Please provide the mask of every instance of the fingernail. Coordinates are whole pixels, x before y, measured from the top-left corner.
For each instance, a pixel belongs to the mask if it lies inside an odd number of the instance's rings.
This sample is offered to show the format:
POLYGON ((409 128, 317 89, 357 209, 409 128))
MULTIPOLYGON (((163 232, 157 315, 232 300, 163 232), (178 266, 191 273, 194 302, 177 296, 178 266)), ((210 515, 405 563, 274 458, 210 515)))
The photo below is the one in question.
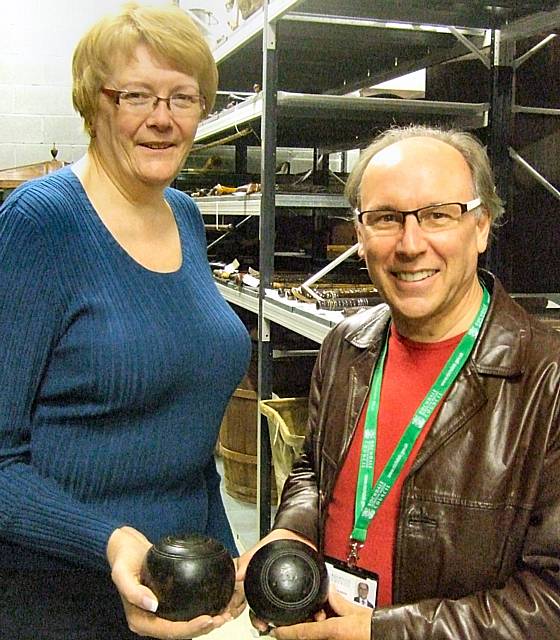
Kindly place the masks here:
POLYGON ((158 606, 158 602, 152 598, 148 596, 144 596, 142 599, 142 608, 153 613, 157 611, 158 606))

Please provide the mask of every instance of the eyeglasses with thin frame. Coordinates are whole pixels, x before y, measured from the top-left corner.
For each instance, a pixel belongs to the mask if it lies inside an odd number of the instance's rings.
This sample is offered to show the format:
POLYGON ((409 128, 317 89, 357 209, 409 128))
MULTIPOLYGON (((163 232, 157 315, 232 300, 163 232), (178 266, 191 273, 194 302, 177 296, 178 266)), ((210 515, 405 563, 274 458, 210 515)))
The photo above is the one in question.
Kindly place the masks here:
POLYGON ((171 113, 176 117, 189 116, 199 114, 205 110, 205 101, 204 97, 198 94, 193 94, 178 92, 166 97, 161 97, 149 92, 120 90, 112 89, 103 87, 100 91, 112 99, 116 105, 121 107, 132 113, 139 115, 148 115, 155 110, 160 101, 164 102, 171 113))
POLYGON ((429 233, 452 229, 457 226, 463 215, 476 209, 482 204, 480 198, 476 198, 465 203, 455 202, 431 205, 408 211, 390 210, 392 209, 357 211, 357 220, 375 234, 388 236, 399 234, 404 228, 405 220, 408 215, 414 216, 422 230, 429 233))

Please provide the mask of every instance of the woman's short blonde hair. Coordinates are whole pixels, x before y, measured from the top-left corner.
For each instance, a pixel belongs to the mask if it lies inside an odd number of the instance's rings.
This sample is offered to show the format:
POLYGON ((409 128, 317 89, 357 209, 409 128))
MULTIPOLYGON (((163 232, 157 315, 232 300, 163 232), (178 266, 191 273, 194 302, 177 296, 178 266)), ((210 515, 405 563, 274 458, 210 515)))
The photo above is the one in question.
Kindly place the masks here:
POLYGON ((473 180, 474 196, 480 198, 482 206, 487 212, 492 226, 496 226, 504 211, 503 203, 496 191, 493 173, 488 156, 484 147, 479 140, 469 133, 455 130, 447 130, 424 125, 411 125, 403 127, 394 127, 383 132, 375 138, 371 144, 362 152, 359 159, 353 168, 346 183, 345 194, 353 210, 360 210, 360 191, 363 174, 371 159, 383 149, 393 144, 408 138, 423 137, 435 138, 450 145, 460 152, 470 168, 473 180))
POLYGON ((144 44, 158 57, 169 63, 171 67, 196 78, 205 101, 205 113, 211 111, 215 100, 218 78, 217 68, 210 48, 194 21, 180 8, 171 4, 159 7, 141 6, 132 2, 124 5, 119 14, 106 16, 98 22, 82 37, 75 50, 72 63, 73 85, 72 95, 74 107, 82 116, 87 134, 93 136, 93 123, 97 113, 99 92, 114 69, 115 60, 131 60, 138 45, 144 44))

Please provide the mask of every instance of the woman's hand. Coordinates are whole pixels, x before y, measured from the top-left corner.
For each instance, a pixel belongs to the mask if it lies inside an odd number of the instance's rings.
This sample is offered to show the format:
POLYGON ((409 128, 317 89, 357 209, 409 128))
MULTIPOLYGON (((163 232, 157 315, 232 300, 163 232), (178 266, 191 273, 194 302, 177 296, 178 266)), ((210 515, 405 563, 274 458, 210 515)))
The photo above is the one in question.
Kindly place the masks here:
MULTIPOLYGON (((121 598, 130 630, 138 635, 171 640, 179 640, 201 636, 219 627, 232 618, 232 613, 229 609, 217 616, 204 615, 185 622, 175 622, 157 617, 157 600, 152 591, 140 583, 140 574, 144 557, 151 546, 150 541, 138 531, 130 527, 122 527, 112 533, 107 546, 107 556, 111 569, 111 576, 121 598)), ((240 606, 235 594, 229 606, 233 611, 237 611, 240 606)))
POLYGON ((348 601, 332 587, 329 592, 329 603, 332 609, 336 613, 336 617, 326 618, 324 612, 320 612, 316 617, 316 621, 288 626, 278 627, 269 632, 271 636, 280 640, 371 640, 371 622, 372 610, 348 601))

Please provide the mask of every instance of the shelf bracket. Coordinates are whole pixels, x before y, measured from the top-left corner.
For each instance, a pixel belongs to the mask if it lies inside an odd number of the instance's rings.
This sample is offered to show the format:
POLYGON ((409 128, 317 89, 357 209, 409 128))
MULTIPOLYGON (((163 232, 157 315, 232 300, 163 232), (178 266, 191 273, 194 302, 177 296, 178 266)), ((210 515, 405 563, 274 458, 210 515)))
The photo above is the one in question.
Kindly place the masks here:
POLYGON ((491 63, 487 56, 462 33, 454 26, 450 26, 449 31, 467 48, 482 62, 487 69, 491 69, 491 63))
POLYGON ((554 39, 556 38, 556 34, 550 34, 530 49, 525 53, 513 61, 513 65, 514 69, 518 69, 522 64, 530 58, 542 48, 554 39))
POLYGON ((356 243, 329 263, 323 268, 300 285, 299 289, 309 295, 316 300, 322 300, 322 297, 315 293, 310 287, 324 276, 334 269, 334 268, 357 252, 359 247, 359 243, 356 243))
POLYGON ((514 148, 509 147, 509 155, 517 164, 523 168, 541 185, 558 200, 560 200, 560 191, 555 187, 543 176, 513 149, 514 148))
MULTIPOLYGON (((233 232, 245 224, 245 223, 254 216, 247 216, 239 222, 234 225, 231 225, 231 228, 218 238, 207 245, 207 251, 217 244, 233 232)), ((218 225, 213 225, 211 226, 219 228, 218 225)))

